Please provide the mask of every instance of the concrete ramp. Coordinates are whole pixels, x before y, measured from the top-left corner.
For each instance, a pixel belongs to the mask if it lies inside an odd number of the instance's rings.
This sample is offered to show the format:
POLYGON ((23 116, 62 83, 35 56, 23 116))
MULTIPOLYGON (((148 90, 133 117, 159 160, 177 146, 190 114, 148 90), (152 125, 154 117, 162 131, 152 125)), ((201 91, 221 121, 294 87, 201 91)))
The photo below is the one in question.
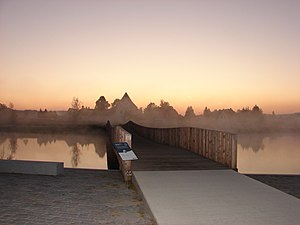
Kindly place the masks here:
POLYGON ((231 170, 202 170, 200 171, 137 171, 133 172, 134 178, 158 225, 181 225, 185 224, 194 225, 289 225, 293 225, 300 224, 300 200, 296 198, 264 184, 231 170))

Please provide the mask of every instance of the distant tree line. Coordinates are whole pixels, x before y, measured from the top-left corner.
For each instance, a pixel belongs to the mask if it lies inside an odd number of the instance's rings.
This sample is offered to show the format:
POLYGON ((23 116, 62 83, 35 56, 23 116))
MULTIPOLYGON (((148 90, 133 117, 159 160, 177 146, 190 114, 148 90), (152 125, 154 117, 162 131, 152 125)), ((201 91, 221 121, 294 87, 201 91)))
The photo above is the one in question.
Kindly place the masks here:
MULTIPOLYGON (((144 109, 140 108, 140 112, 147 116, 153 117, 154 116, 161 116, 164 118, 176 117, 193 118, 202 115, 196 115, 196 114, 192 106, 188 106, 183 116, 178 113, 173 106, 172 107, 168 101, 161 100, 159 105, 157 105, 153 102, 150 102, 144 109)), ((212 111, 207 107, 204 108, 202 116, 206 117, 212 117, 217 118, 228 117, 236 115, 247 115, 258 116, 263 114, 263 110, 259 106, 255 105, 251 110, 250 107, 244 107, 235 111, 231 108, 227 109, 216 109, 212 111)), ((98 100, 95 103, 94 110, 102 111, 115 108, 121 100, 116 98, 111 104, 106 100, 105 96, 100 96, 98 100)), ((76 110, 85 109, 78 97, 74 97, 71 104, 71 109, 76 110)), ((273 115, 275 114, 273 111, 273 115)))

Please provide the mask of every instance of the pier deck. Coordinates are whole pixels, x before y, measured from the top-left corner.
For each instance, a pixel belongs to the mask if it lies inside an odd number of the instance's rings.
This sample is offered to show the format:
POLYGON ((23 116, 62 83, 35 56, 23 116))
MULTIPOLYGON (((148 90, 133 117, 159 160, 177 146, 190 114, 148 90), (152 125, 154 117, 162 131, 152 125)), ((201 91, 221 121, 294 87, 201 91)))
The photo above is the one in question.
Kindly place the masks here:
POLYGON ((133 162, 132 167, 133 171, 155 171, 178 170, 211 170, 228 169, 228 167, 219 163, 213 161, 205 158, 197 154, 184 149, 169 146, 155 143, 142 137, 138 135, 133 133, 132 140, 132 147, 135 153, 139 159, 133 162))

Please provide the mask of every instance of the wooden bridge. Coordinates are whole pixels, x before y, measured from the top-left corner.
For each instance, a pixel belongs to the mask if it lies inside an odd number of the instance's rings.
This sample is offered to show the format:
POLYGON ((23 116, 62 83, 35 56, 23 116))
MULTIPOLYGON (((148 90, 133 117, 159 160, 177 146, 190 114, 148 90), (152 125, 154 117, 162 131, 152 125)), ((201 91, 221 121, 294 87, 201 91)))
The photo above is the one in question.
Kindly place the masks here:
POLYGON ((298 199, 236 172, 237 167, 236 136, 233 134, 196 128, 170 128, 166 129, 156 128, 147 128, 130 122, 123 126, 126 130, 121 127, 107 127, 112 140, 118 142, 129 142, 139 159, 132 162, 121 162, 121 169, 125 179, 133 177, 133 182, 143 197, 158 225, 203 224, 226 225, 240 224, 247 225, 291 225, 298 224, 300 220, 300 203, 298 199))
POLYGON ((236 170, 237 154, 236 139, 236 135, 226 132, 202 129, 198 128, 188 128, 184 127, 180 128, 149 128, 141 126, 133 122, 129 122, 122 127, 124 128, 118 126, 110 129, 113 142, 128 142, 133 149, 139 159, 132 162, 126 162, 130 164, 130 169, 127 165, 127 170, 129 169, 134 171, 143 170, 150 170, 154 171, 165 170, 198 170, 227 169, 231 168, 236 170))
POLYGON ((228 166, 226 166, 203 157, 198 154, 191 152, 187 150, 176 147, 160 144, 156 143, 145 138, 135 133, 132 133, 132 138, 133 140, 132 147, 134 151, 138 157, 138 160, 132 162, 132 171, 154 171, 177 170, 195 170, 224 169, 228 169, 228 166))

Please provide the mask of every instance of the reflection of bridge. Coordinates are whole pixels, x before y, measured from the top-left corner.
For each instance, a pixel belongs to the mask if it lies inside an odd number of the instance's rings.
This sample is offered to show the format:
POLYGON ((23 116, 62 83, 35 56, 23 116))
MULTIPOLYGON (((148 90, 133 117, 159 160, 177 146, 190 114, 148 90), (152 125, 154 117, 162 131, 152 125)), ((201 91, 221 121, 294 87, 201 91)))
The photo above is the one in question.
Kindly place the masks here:
POLYGON ((298 224, 300 220, 300 203, 298 199, 238 173, 230 168, 236 169, 236 138, 228 134, 204 130, 195 130, 191 128, 178 128, 168 129, 146 128, 130 123, 124 126, 132 135, 118 126, 111 131, 113 141, 131 141, 132 147, 139 159, 132 163, 134 183, 143 196, 151 211, 157 224, 212 224, 216 225, 237 224, 259 224, 263 225, 270 224, 298 224), (155 143, 149 139, 153 140, 160 143, 155 143), (173 145, 168 146, 163 144, 173 145))

